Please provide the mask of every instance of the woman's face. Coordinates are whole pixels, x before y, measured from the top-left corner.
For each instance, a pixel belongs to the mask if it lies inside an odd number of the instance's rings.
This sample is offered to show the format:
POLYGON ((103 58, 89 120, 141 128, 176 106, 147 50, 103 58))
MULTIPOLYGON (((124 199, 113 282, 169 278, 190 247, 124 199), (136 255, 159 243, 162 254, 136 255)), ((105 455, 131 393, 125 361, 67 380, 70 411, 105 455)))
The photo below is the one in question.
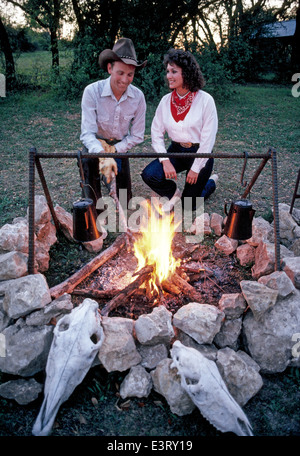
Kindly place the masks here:
POLYGON ((170 89, 173 90, 175 89, 180 92, 183 88, 183 84, 182 69, 174 63, 167 65, 166 75, 170 89))

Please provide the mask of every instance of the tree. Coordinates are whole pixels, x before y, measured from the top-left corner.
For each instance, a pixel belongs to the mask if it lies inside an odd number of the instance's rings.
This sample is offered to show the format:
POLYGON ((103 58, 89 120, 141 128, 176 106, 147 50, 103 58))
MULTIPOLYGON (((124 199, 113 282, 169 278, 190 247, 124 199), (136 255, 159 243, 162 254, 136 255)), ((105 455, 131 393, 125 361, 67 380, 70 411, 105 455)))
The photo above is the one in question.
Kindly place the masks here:
POLYGON ((14 61, 13 54, 8 35, 2 19, 0 15, 0 48, 4 54, 5 59, 6 73, 6 84, 7 90, 13 89, 16 85, 16 77, 14 61))
POLYGON ((68 2, 67 0, 44 0, 42 3, 38 0, 5 0, 9 3, 22 9, 30 19, 40 27, 46 30, 50 33, 52 60, 52 68, 55 74, 59 74, 59 51, 58 46, 60 22, 66 10, 68 2))

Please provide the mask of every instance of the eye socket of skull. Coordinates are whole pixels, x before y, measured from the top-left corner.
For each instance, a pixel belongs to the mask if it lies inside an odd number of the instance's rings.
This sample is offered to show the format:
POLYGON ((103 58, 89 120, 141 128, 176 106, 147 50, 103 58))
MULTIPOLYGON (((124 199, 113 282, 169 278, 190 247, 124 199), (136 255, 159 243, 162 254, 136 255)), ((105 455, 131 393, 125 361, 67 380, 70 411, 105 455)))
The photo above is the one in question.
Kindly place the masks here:
POLYGON ((59 326, 58 328, 59 332, 63 332, 68 330, 69 328, 69 322, 62 322, 59 326))
POLYGON ((90 340, 94 343, 92 344, 97 344, 99 340, 98 335, 95 333, 91 335, 90 338, 90 340))

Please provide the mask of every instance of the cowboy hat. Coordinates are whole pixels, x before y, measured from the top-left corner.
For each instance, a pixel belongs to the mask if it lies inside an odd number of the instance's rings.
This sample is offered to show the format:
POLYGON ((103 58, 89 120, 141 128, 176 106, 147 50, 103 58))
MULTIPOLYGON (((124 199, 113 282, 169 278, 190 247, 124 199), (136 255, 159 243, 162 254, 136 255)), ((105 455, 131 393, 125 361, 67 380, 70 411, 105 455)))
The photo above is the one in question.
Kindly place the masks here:
POLYGON ((144 68, 148 61, 144 61, 142 64, 138 64, 135 49, 132 40, 128 38, 120 38, 114 45, 112 50, 108 49, 101 52, 99 56, 99 64, 102 69, 107 69, 107 63, 114 61, 121 61, 126 64, 133 65, 138 69, 144 68))

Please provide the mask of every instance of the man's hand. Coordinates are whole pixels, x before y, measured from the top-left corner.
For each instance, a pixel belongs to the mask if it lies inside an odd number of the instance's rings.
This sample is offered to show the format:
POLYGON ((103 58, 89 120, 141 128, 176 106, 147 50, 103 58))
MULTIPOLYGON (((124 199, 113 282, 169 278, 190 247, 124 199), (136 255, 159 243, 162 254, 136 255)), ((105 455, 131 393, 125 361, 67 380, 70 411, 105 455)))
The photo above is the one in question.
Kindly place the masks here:
POLYGON ((118 172, 117 165, 116 161, 112 158, 99 158, 99 167, 101 174, 103 174, 105 176, 107 183, 110 183, 112 175, 112 171, 113 172, 117 175, 118 172))
POLYGON ((102 139, 98 139, 100 142, 103 148, 105 153, 115 153, 116 151, 115 146, 110 146, 106 141, 102 139))
POLYGON ((163 160, 162 163, 163 168, 166 179, 177 179, 177 174, 175 169, 169 159, 165 160, 163 160))
POLYGON ((196 183, 198 178, 198 173, 194 172, 195 171, 190 170, 187 175, 186 182, 191 185, 196 183))

